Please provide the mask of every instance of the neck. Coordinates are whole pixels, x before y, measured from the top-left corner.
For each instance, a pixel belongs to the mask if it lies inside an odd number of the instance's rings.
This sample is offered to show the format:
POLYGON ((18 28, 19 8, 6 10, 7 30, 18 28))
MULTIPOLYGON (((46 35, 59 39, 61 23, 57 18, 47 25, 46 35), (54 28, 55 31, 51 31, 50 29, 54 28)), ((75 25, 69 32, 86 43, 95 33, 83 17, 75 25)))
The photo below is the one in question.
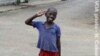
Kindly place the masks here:
POLYGON ((54 22, 46 22, 46 24, 50 25, 54 24, 54 22))

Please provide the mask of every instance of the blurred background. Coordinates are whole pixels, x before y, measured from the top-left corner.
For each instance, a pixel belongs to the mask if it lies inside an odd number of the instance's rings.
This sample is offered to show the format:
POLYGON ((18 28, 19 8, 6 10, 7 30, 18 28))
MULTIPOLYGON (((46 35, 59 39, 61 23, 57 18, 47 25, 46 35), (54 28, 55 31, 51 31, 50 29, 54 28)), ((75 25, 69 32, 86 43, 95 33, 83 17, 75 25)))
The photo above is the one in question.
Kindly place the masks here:
MULTIPOLYGON (((62 49, 61 47, 62 55, 63 56, 95 56, 95 43, 94 45, 95 39, 94 37, 95 31, 94 27, 95 28, 94 24, 95 20, 94 18, 95 4, 95 0, 0 0, 0 56, 38 56, 39 51, 36 47, 38 39, 38 33, 37 29, 33 29, 33 27, 28 26, 24 23, 26 19, 30 18, 32 16, 38 11, 42 9, 46 10, 47 8, 51 7, 55 7, 58 11, 57 20, 56 18, 55 23, 59 25, 61 29, 62 34, 61 39, 61 43, 62 49)), ((36 19, 34 20, 39 21, 44 21, 46 20, 45 16, 43 16, 36 19)), ((100 31, 99 29, 98 31, 100 34, 100 31)), ((99 23, 100 24, 100 20, 99 18, 99 23)), ((100 47, 100 43, 99 42, 99 47, 100 47)), ((98 49, 100 52, 100 48, 98 49)), ((97 14, 100 14, 100 10, 99 13, 97 14)), ((100 29, 100 25, 99 25, 99 28, 100 29)), ((97 39, 100 40, 100 38, 97 39)), ((98 55, 100 56, 100 54, 98 55)))

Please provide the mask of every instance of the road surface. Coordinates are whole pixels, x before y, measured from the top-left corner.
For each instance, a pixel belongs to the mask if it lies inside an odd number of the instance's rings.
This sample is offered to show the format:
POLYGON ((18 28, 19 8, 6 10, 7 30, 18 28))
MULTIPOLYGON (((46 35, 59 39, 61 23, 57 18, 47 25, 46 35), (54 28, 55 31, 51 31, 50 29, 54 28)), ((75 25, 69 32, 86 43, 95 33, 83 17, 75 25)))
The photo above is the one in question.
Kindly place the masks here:
MULTIPOLYGON (((52 6, 57 8, 58 10, 58 16, 56 20, 55 21, 61 28, 62 34, 61 38, 62 48, 62 56, 94 56, 94 40, 95 42, 94 35, 94 4, 94 0, 68 0, 65 2, 59 2, 47 4, 40 5, 33 7, 25 9, 21 9, 13 11, 2 13, 0 15, 0 56, 38 56, 39 51, 40 50, 36 48, 38 37, 38 31, 32 27, 25 25, 24 22, 25 20, 35 14, 38 10, 43 9, 47 9, 48 7, 52 7, 52 6)), ((43 16, 36 19, 37 20, 45 21, 45 17, 43 16)))

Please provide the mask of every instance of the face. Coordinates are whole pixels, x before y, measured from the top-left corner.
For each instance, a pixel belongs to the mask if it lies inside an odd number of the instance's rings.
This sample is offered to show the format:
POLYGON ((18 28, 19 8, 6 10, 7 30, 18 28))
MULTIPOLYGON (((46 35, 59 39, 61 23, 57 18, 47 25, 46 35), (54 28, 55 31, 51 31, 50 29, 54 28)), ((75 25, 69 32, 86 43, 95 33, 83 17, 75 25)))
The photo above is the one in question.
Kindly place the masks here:
POLYGON ((47 11, 47 13, 45 15, 47 19, 48 24, 49 23, 53 23, 53 22, 56 18, 57 12, 51 11, 47 11))

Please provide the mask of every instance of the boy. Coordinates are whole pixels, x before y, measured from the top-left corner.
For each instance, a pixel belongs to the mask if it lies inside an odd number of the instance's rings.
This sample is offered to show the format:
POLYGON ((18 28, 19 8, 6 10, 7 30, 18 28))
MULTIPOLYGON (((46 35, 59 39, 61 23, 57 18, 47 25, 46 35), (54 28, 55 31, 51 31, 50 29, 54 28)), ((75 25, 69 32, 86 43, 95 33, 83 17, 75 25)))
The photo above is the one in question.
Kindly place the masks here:
POLYGON ((61 34, 59 26, 54 23, 54 21, 56 18, 57 14, 57 10, 54 8, 49 8, 47 9, 49 10, 45 11, 42 10, 30 18, 25 21, 25 25, 26 24, 30 26, 32 26, 38 29, 39 33, 39 38, 37 46, 40 50, 39 56, 61 56, 61 51, 60 38, 61 34), (33 21, 34 19, 43 15, 45 14, 46 18, 46 21, 45 22, 37 21, 33 21))

